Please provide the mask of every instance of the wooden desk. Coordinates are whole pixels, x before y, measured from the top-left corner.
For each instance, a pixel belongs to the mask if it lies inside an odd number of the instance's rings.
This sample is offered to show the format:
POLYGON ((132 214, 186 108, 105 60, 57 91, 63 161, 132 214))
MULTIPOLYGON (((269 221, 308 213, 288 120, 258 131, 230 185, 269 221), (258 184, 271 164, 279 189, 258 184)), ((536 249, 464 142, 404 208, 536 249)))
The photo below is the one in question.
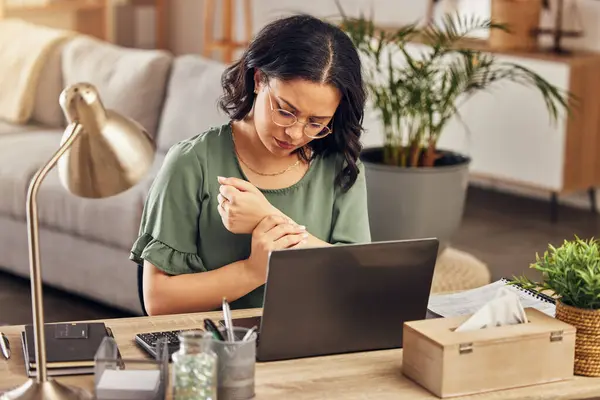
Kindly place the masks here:
MULTIPOLYGON (((256 399, 335 399, 354 400, 375 399, 379 400, 394 399, 406 399, 417 400, 438 398, 401 375, 402 350, 390 350, 264 363, 258 363, 256 371, 256 399)), ((116 319, 104 321, 112 328, 123 357, 139 357, 144 353, 133 343, 133 338, 136 333, 143 332, 201 327, 203 318, 207 316, 216 319, 220 317, 220 313, 207 313, 170 316, 116 319)), ((514 389, 467 397, 459 399, 582 399, 600 396, 600 379, 576 377, 572 380, 518 389, 514 389)), ((26 379, 21 346, 19 336, 23 326, 1 327, 9 338, 12 346, 12 358, 8 361, 0 359, 0 390, 5 390, 23 383, 26 379)), ((93 375, 56 378, 67 383, 92 390, 93 386, 93 375)), ((246 310, 233 312, 234 318, 261 314, 259 310, 246 310)), ((532 360, 532 369, 536 361, 532 360)))

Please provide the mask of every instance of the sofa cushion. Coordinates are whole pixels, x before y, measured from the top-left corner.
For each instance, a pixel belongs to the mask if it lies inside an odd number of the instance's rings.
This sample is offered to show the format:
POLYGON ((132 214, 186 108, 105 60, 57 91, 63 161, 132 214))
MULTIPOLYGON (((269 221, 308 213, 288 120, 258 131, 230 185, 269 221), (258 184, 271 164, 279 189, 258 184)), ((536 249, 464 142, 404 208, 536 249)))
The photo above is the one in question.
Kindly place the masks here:
POLYGON ((23 132, 28 132, 37 130, 41 129, 37 126, 33 125, 27 125, 15 124, 1 120, 0 121, 0 137, 11 134, 15 134, 23 132))
POLYGON ((172 58, 167 52, 156 50, 148 50, 125 48, 86 36, 80 36, 67 43, 62 54, 62 67, 64 84, 69 85, 80 82, 88 82, 95 86, 98 90, 105 107, 116 111, 137 121, 147 130, 150 135, 155 136, 165 93, 165 89, 172 58))
POLYGON ((173 144, 202 132, 213 126, 227 122, 228 117, 218 109, 217 100, 222 93, 221 82, 221 75, 225 69, 225 65, 196 55, 187 55, 178 57, 174 60, 161 119, 157 141, 158 149, 163 152, 167 151, 173 144))
POLYGON ((54 152, 58 149, 62 135, 62 129, 52 131, 41 131, 23 132, 16 134, 6 134, 0 135, 0 214, 7 215, 14 217, 24 218, 26 214, 26 197, 29 184, 31 179, 35 173, 44 163, 48 161, 54 152))
MULTIPOLYGON (((137 236, 141 214, 146 195, 152 182, 164 159, 163 154, 157 154, 154 164, 142 182, 124 193, 106 199, 84 199, 69 193, 60 183, 57 168, 53 169, 42 183, 38 195, 38 214, 40 225, 54 230, 128 250, 137 236)), ((26 205, 27 191, 31 180, 36 171, 50 158, 59 147, 63 130, 38 131, 15 134, 0 135, 0 211, 0 215, 5 215, 22 220, 26 220, 26 205)))
POLYGON ((34 106, 31 121, 53 128, 58 128, 66 126, 64 115, 59 103, 59 97, 64 87, 63 83, 62 66, 61 60, 64 43, 60 43, 48 56, 47 61, 41 72, 36 91, 34 106))
POLYGON ((44 227, 119 248, 129 250, 138 235, 140 220, 144 202, 148 191, 156 173, 162 164, 164 156, 157 153, 154 165, 143 180, 131 189, 112 197, 100 199, 89 199, 76 196, 68 192, 60 183, 57 168, 50 172, 40 189, 38 197, 38 212, 40 223, 44 227))

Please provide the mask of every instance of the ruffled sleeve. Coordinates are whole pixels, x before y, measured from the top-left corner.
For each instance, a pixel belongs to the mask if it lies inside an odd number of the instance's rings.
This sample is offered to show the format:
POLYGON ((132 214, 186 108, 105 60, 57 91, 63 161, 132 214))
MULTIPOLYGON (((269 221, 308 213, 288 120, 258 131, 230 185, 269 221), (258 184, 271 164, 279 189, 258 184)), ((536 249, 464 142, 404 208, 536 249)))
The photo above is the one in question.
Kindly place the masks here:
POLYGON ((358 160, 359 175, 351 188, 343 193, 340 188, 336 189, 336 196, 333 209, 333 226, 330 243, 334 244, 367 243, 371 241, 370 227, 368 214, 367 201, 367 193, 364 164, 358 160))
POLYGON ((141 264, 146 260, 165 272, 172 275, 207 271, 198 253, 198 224, 200 209, 202 177, 202 168, 191 142, 181 142, 172 147, 167 154, 160 170, 151 186, 144 205, 138 239, 134 242, 129 258, 137 264, 141 264))

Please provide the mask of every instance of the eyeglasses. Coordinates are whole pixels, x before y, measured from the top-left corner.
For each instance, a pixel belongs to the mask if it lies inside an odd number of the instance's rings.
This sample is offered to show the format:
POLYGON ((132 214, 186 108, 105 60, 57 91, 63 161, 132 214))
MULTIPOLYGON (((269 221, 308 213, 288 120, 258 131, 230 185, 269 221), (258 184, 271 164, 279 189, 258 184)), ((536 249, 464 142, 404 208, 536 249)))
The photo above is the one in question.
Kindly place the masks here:
MULTIPOLYGON (((267 85, 268 91, 268 95, 270 103, 272 120, 277 125, 283 127, 289 127, 293 126, 299 122, 297 116, 286 110, 278 108, 274 108, 271 96, 271 90, 269 85, 267 85)), ((300 123, 303 127, 303 134, 313 139, 321 139, 332 133, 333 125, 333 121, 330 129, 327 125, 314 122, 300 123)))

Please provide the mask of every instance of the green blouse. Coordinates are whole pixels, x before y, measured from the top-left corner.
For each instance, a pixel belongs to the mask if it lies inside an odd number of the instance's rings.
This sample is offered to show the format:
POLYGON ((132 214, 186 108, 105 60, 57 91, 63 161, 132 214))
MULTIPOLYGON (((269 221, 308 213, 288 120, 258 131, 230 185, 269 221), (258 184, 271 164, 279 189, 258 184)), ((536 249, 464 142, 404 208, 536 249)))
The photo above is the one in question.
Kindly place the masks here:
MULTIPOLYGON (((170 148, 146 198, 138 237, 131 250, 130 259, 141 265, 145 259, 167 273, 173 275, 202 272, 220 267, 249 257, 251 248, 251 234, 233 234, 224 227, 217 209, 219 188, 217 176, 236 177, 247 180, 239 164, 234 151, 230 124, 212 128, 206 132, 175 144, 170 148)), ((360 175, 350 190, 344 192, 333 182, 341 166, 341 156, 316 157, 302 179, 290 187, 274 190, 262 190, 269 202, 298 223, 306 226, 308 232, 320 239, 332 244, 369 242, 371 240, 368 220, 366 188, 363 165, 359 163, 360 175)), ((231 304, 231 308, 247 308, 262 307, 264 287, 260 287, 231 304)))

